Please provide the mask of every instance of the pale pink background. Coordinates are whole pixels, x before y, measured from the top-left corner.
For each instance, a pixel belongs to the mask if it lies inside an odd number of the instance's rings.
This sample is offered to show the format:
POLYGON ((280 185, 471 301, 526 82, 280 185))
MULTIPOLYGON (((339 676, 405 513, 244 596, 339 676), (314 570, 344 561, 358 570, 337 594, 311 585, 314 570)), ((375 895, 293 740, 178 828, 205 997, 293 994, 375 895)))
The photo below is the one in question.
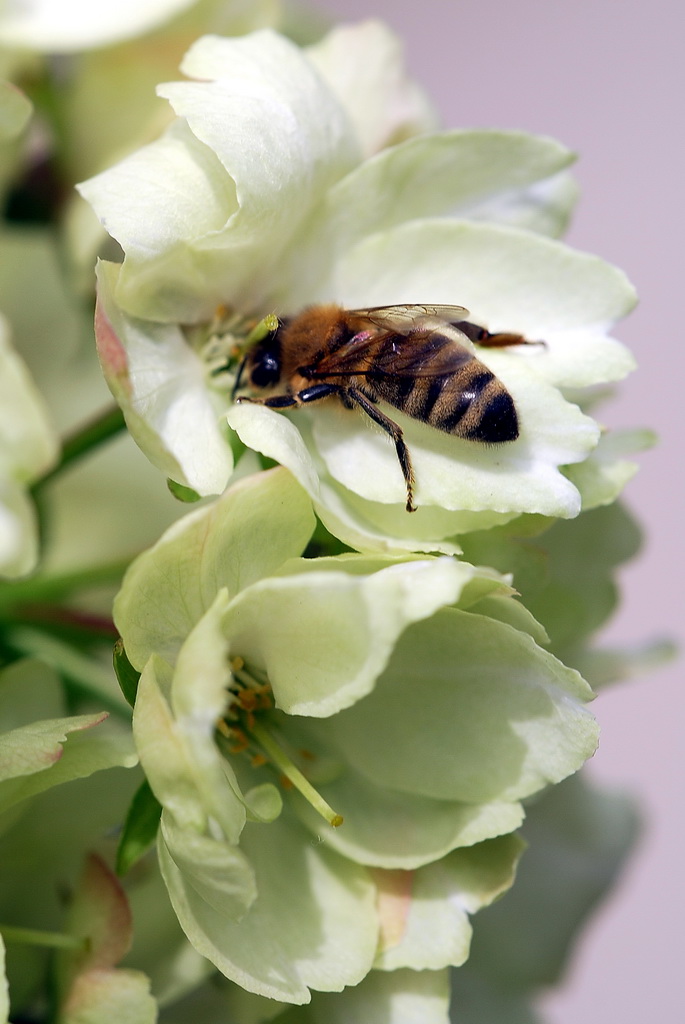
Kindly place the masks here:
MULTIPOLYGON (((649 532, 643 556, 622 574, 624 605, 605 635, 614 642, 671 634, 685 647, 683 625, 685 560, 683 556, 685 369, 683 337, 685 307, 683 190, 685 186, 683 99, 685 95, 685 9, 675 0, 318 0, 318 6, 347 21, 379 14, 405 38, 410 66, 438 103, 445 125, 515 128, 553 135, 580 153, 577 175, 584 193, 568 241, 624 267, 640 291, 641 306, 617 332, 641 361, 638 373, 621 387, 621 397, 603 411, 610 425, 650 425, 662 435, 659 449, 642 457, 643 469, 626 492, 631 506, 649 532)), ((601 748, 591 766, 595 779, 631 790, 641 798, 647 829, 617 891, 588 927, 563 990, 545 1000, 552 1024, 685 1022, 683 801, 685 709, 682 662, 606 692, 594 705, 603 727, 601 748)))

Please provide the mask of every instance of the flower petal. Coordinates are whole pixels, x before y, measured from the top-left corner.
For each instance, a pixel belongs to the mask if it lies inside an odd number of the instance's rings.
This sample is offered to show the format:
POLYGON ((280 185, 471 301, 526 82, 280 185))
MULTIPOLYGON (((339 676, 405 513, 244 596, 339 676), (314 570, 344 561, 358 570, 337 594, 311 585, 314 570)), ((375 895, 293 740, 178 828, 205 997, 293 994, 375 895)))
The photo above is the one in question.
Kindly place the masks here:
POLYGON ((267 29, 236 39, 207 36, 197 41, 183 60, 183 71, 197 80, 160 85, 158 92, 169 100, 182 121, 173 124, 164 138, 80 186, 81 193, 91 202, 109 232, 121 243, 126 255, 117 289, 117 299, 129 313, 154 319, 188 323, 210 319, 218 305, 234 303, 245 312, 255 307, 273 270, 282 263, 284 249, 321 194, 359 158, 345 112, 297 46, 267 29))
POLYGON ((230 979, 250 991, 275 999, 300 1004, 310 1001, 309 986, 326 991, 339 991, 346 985, 356 985, 369 971, 376 948, 378 923, 374 905, 375 891, 366 871, 322 846, 303 838, 302 826, 283 816, 267 827, 248 823, 241 838, 241 847, 255 872, 258 895, 246 916, 238 924, 227 919, 218 900, 206 901, 188 883, 164 845, 160 845, 160 865, 181 925, 195 948, 230 979))
POLYGON ((473 567, 448 558, 400 562, 361 576, 346 570, 347 560, 328 559, 329 566, 336 562, 340 570, 321 571, 313 561, 309 570, 290 577, 288 564, 283 567, 281 576, 265 579, 244 590, 230 605, 224 626, 233 652, 266 671, 272 687, 277 707, 289 714, 326 717, 359 700, 370 691, 387 662, 398 638, 409 624, 433 614, 436 609, 457 600, 462 589, 476 571, 473 567))
POLYGON ((444 609, 429 619, 410 628, 398 642, 388 667, 369 697, 336 716, 336 740, 346 757, 379 785, 443 799, 479 802, 520 799, 576 771, 597 745, 597 724, 584 705, 593 695, 580 676, 537 646, 527 634, 522 634, 503 623, 454 609, 444 609), (382 729, 383 744, 377 740, 382 729))
POLYGON ((49 0, 33 0, 5 5, 0 16, 0 42, 7 46, 32 49, 49 53, 71 52, 114 43, 149 31, 191 5, 196 0, 120 0, 112 6, 84 6, 81 0, 62 0, 57 7, 49 0))
POLYGON ((375 966, 389 972, 406 966, 416 970, 436 970, 446 966, 460 966, 468 959, 472 931, 469 916, 498 898, 513 884, 516 866, 525 844, 517 836, 507 835, 472 847, 455 851, 447 856, 414 872, 377 872, 376 877, 379 888, 379 902, 381 917, 381 943, 375 966), (383 918, 387 892, 388 919, 383 918), (384 878, 388 889, 384 890, 384 878))
POLYGON ((162 815, 159 839, 160 855, 162 850, 168 851, 179 873, 183 875, 185 884, 201 901, 205 901, 228 922, 239 922, 249 910, 257 896, 254 873, 245 855, 237 845, 180 827, 173 816, 165 810, 162 815))
POLYGON ((243 479, 215 502, 191 513, 173 525, 156 544, 131 564, 114 604, 115 621, 124 641, 128 658, 141 670, 150 654, 156 652, 172 663, 188 633, 210 607, 220 589, 226 587, 230 596, 277 569, 287 559, 301 554, 313 530, 314 520, 308 498, 287 471, 279 469, 243 479))
MULTIPOLYGON (((349 250, 340 265, 334 289, 339 299, 352 309, 391 302, 460 303, 469 309, 471 319, 493 331, 518 331, 530 340, 545 340, 548 348, 525 350, 525 359, 544 364, 547 349, 553 352, 556 333, 573 330, 606 328, 633 308, 636 294, 621 271, 597 257, 573 249, 560 242, 504 225, 435 219, 410 222, 371 236, 349 250)), ((596 375, 594 383, 604 378, 596 375)))
POLYGON ((422 89, 407 75, 403 49, 400 39, 381 21, 368 20, 357 24, 335 26, 321 41, 307 49, 306 54, 339 100, 354 127, 363 155, 368 156, 411 136, 434 130, 437 126, 437 116, 422 89))
POLYGON ((102 368, 109 387, 124 413, 129 431, 151 462, 172 479, 204 495, 222 491, 231 473, 233 462, 231 450, 220 429, 219 412, 206 385, 205 367, 186 342, 178 326, 147 322, 125 314, 114 300, 114 293, 120 274, 120 266, 101 262, 98 266, 98 304, 96 312, 96 340, 102 368))
POLYGON ((395 1024, 449 1024, 450 983, 448 971, 426 971, 400 970, 389 972, 373 970, 355 988, 349 988, 339 995, 314 994, 307 1023, 316 1024, 358 1024, 362 1022, 391 1022, 395 1024))
MULTIPOLYGON (((515 802, 495 802, 487 804, 469 804, 446 800, 437 800, 413 793, 401 792, 376 785, 373 781, 348 767, 335 779, 319 781, 317 776, 318 752, 325 753, 335 749, 335 720, 331 719, 294 733, 301 741, 298 746, 307 751, 307 774, 325 800, 344 817, 344 827, 334 828, 325 823, 304 800, 296 803, 298 814, 314 834, 323 838, 328 845, 343 855, 361 864, 389 869, 413 869, 439 859, 458 847, 466 847, 512 831, 520 826, 524 817, 521 805, 515 802)), ((289 738, 293 736, 292 726, 288 731, 289 738)))

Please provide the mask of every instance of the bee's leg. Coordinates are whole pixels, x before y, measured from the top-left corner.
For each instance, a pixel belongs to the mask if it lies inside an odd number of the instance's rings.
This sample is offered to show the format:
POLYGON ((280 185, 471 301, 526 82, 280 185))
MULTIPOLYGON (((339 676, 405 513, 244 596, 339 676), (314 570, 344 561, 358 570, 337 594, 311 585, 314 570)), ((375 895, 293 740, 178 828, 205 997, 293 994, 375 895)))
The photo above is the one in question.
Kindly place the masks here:
POLYGON ((271 398, 260 398, 252 396, 238 396, 235 400, 238 404, 247 403, 264 405, 273 408, 286 408, 294 406, 298 404, 296 400, 295 396, 285 394, 269 397, 271 398))
POLYGON ((472 341, 483 347, 507 347, 517 345, 546 345, 545 341, 530 341, 520 334, 505 332, 490 333, 486 328, 469 321, 450 321, 451 325, 458 329, 472 341))
POLYGON ((406 510, 411 513, 417 509, 413 501, 414 473, 409 452, 404 440, 403 433, 400 426, 378 409, 376 405, 361 392, 355 388, 346 388, 344 393, 346 397, 354 402, 392 438, 405 481, 407 492, 406 510))
POLYGON ((237 402, 249 402, 253 404, 261 404, 271 408, 289 408, 322 399, 335 394, 340 395, 341 391, 340 386, 326 383, 319 383, 301 390, 292 395, 286 394, 272 396, 268 398, 258 398, 251 396, 241 396, 237 398, 237 402))

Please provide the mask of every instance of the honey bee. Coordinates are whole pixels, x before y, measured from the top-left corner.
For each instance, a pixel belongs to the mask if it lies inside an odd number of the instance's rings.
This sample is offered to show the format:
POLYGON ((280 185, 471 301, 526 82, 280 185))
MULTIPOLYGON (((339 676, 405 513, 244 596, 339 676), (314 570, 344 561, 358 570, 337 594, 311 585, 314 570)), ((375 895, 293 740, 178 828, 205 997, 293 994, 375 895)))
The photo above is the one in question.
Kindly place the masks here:
POLYGON ((333 305, 312 306, 294 317, 280 320, 277 328, 247 352, 238 372, 233 395, 240 389, 244 374, 253 390, 280 389, 269 397, 239 396, 236 401, 261 404, 274 409, 297 407, 335 396, 347 408, 359 408, 388 434, 394 443, 406 486, 406 510, 414 512, 414 470, 401 427, 377 405, 380 401, 436 429, 469 440, 493 445, 513 441, 519 436, 519 423, 514 400, 499 379, 477 358, 473 343, 486 347, 532 344, 518 334, 492 333, 466 319, 469 310, 455 305, 398 305, 349 310, 333 305))

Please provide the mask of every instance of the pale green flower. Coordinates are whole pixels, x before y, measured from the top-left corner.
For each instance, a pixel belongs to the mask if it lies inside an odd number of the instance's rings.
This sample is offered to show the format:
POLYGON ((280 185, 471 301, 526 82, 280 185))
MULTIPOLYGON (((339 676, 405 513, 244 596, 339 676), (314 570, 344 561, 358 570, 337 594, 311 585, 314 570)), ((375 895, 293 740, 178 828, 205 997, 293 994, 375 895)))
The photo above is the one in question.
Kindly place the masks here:
MULTIPOLYGON (((159 86, 178 116, 162 139, 79 187, 126 253, 123 266, 101 265, 97 337, 104 372, 138 443, 163 473, 203 495, 220 492, 230 475, 234 459, 225 435, 228 423, 249 446, 288 466, 306 488, 326 526, 354 547, 457 551, 454 535, 510 520, 525 511, 570 518, 579 512, 584 497, 561 467, 585 462, 599 440, 599 427, 574 404, 578 395, 627 374, 633 359, 606 331, 633 304, 633 293, 620 271, 544 236, 562 229, 572 201, 565 170, 572 155, 551 140, 499 132, 448 132, 411 138, 363 160, 364 151, 414 130, 396 114, 407 106, 407 86, 388 91, 385 108, 363 103, 338 65, 340 47, 334 34, 308 54, 268 31, 236 40, 205 37, 188 52, 182 68, 193 81, 159 86), (404 509, 406 490, 393 444, 361 414, 348 412, 333 400, 289 416, 256 406, 230 404, 233 374, 222 372, 250 317, 295 313, 308 304, 333 300, 351 308, 392 303, 461 303, 489 330, 517 331, 546 345, 478 352, 509 390, 521 417, 518 441, 491 447, 454 438, 392 411, 406 436, 416 471, 418 512, 409 518, 404 509), (232 316, 213 319, 218 308, 229 308, 232 316)), ((347 29, 348 68, 364 53, 374 25, 347 29)))
POLYGON ((361 981, 372 967, 391 972, 405 967, 438 971, 467 958, 470 933, 468 916, 510 886, 519 843, 507 835, 523 820, 520 800, 575 771, 594 749, 597 727, 583 705, 592 694, 580 678, 536 644, 545 634, 513 596, 503 577, 453 559, 350 555, 321 559, 300 559, 314 524, 307 496, 282 468, 245 479, 216 502, 180 520, 130 568, 115 604, 115 618, 131 661, 141 672, 134 716, 134 733, 142 764, 163 811, 159 839, 160 864, 177 916, 193 945, 231 979, 253 992, 291 1003, 308 1002, 310 988, 332 992, 361 981), (280 794, 264 761, 289 778, 299 792, 280 794))
POLYGON ((15 576, 27 573, 34 567, 37 559, 37 527, 34 508, 27 492, 30 485, 53 464, 57 457, 58 443, 49 422, 43 399, 34 385, 22 361, 11 347, 6 321, 0 316, 0 575, 15 576))

